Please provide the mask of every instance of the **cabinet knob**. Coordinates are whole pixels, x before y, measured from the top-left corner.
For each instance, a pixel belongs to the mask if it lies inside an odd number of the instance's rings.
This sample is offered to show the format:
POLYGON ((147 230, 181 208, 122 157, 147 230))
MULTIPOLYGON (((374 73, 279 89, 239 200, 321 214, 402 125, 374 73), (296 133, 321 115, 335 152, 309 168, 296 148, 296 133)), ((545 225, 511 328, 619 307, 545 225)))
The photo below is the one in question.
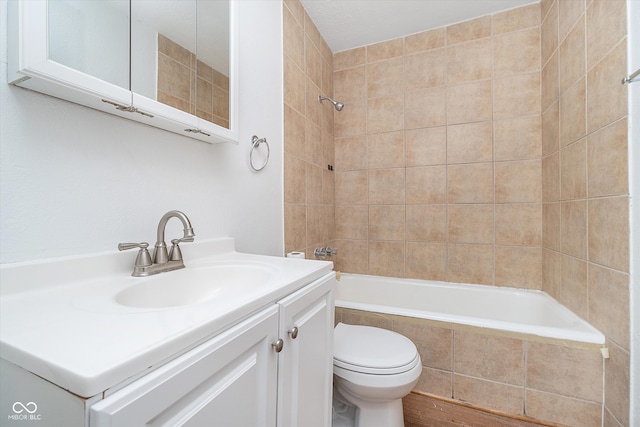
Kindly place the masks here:
POLYGON ((299 330, 297 326, 294 326, 293 328, 288 331, 288 332, 292 339, 296 339, 298 335, 299 330))
POLYGON ((284 341, 282 339, 278 339, 276 342, 272 343, 272 347, 273 346, 276 353, 280 353, 282 350, 284 345, 284 341))

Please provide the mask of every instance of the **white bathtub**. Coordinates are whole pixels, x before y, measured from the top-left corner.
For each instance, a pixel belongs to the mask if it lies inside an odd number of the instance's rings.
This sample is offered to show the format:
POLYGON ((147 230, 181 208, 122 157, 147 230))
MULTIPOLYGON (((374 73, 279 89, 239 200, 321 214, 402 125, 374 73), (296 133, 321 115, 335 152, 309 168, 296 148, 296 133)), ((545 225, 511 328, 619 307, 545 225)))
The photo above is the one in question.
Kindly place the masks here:
POLYGON ((336 307, 412 317, 483 328, 554 339, 574 341, 591 344, 604 344, 605 338, 603 334, 545 293, 540 291, 511 288, 372 276, 342 273, 338 282, 336 296, 336 307))

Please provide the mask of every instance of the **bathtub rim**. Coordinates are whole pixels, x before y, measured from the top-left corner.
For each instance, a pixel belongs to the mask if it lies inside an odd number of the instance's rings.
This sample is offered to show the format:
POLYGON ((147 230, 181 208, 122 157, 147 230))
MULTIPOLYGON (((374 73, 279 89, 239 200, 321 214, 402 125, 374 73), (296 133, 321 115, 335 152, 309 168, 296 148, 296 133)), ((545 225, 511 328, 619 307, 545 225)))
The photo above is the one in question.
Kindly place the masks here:
MULTIPOLYGON (((356 302, 339 299, 338 292, 336 288, 335 306, 338 308, 391 316, 418 318, 425 322, 434 326, 443 326, 453 330, 481 332, 487 334, 523 339, 529 341, 546 342, 587 349, 601 349, 606 347, 606 338, 604 334, 545 292, 541 290, 506 287, 495 287, 495 288, 525 294, 533 294, 542 295, 552 300, 566 313, 571 314, 586 331, 577 331, 571 330, 572 334, 568 335, 558 332, 567 330, 546 326, 538 326, 536 331, 525 331, 521 324, 513 322, 509 323, 490 319, 478 320, 474 317, 466 316, 448 316, 437 312, 395 307, 377 304, 356 302), (430 317, 425 317, 426 313, 430 317)), ((484 285, 425 280, 419 279, 369 275, 353 273, 339 273, 338 278, 338 288, 342 278, 358 277, 379 280, 398 280, 407 281, 420 286, 435 285, 447 287, 452 285, 476 288, 487 286, 492 289, 491 285, 484 285)))

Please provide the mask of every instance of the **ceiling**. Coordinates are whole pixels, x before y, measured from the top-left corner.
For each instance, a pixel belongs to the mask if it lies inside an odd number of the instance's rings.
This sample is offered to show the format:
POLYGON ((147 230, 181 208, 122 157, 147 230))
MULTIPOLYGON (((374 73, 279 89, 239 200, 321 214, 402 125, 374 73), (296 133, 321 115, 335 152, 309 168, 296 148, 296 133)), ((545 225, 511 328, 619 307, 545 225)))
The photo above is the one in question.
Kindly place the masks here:
POLYGON ((333 53, 392 39, 498 12, 537 2, 540 0, 301 0, 302 4, 329 46, 333 53))

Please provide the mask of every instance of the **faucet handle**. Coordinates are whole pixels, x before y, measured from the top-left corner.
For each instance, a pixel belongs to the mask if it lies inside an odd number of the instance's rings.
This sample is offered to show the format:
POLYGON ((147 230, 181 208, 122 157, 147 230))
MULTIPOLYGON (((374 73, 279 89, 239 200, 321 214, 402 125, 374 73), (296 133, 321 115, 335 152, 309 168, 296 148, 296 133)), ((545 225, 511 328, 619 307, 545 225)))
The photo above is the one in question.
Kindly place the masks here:
POLYGON ((136 258, 135 267, 141 267, 153 265, 152 264, 151 256, 147 248, 150 245, 146 242, 139 243, 122 243, 118 244, 118 249, 121 251, 137 248, 140 249, 136 258))

